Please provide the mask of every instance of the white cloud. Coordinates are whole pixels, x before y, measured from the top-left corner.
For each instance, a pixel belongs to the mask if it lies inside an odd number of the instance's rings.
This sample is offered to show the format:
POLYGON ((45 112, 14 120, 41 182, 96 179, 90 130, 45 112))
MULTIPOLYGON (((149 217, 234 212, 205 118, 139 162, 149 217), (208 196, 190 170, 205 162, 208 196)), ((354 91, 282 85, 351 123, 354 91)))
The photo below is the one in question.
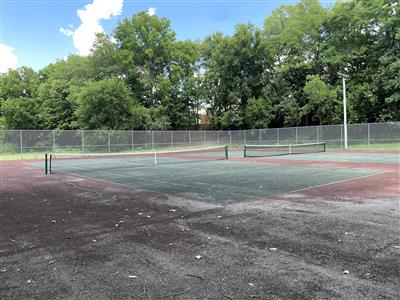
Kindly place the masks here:
POLYGON ((81 21, 81 24, 75 31, 63 28, 59 28, 61 33, 72 37, 75 48, 77 48, 80 55, 87 55, 89 54, 95 40, 96 34, 104 32, 104 30, 100 24, 100 20, 107 20, 122 13, 123 0, 92 0, 92 3, 88 4, 82 9, 78 10, 77 14, 81 21))
POLYGON ((9 68, 15 68, 18 62, 18 58, 14 52, 14 48, 11 47, 4 44, 0 44, 0 73, 4 73, 8 71, 9 68))
POLYGON ((72 36, 74 33, 72 30, 66 29, 62 27, 59 29, 59 32, 66 36, 72 36))
POLYGON ((147 12, 148 12, 149 17, 150 16, 154 16, 156 13, 156 8, 150 7, 147 12))

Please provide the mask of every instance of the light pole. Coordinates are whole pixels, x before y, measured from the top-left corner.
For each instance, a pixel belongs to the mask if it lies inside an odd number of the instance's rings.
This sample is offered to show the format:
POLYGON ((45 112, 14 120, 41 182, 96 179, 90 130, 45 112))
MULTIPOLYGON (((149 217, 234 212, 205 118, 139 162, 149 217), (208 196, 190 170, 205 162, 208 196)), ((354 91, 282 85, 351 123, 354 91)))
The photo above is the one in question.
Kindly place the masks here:
POLYGON ((346 95, 346 79, 350 78, 349 77, 349 76, 343 73, 338 72, 338 75, 342 78, 343 92, 343 115, 344 141, 344 149, 348 149, 347 128, 347 114, 346 95))

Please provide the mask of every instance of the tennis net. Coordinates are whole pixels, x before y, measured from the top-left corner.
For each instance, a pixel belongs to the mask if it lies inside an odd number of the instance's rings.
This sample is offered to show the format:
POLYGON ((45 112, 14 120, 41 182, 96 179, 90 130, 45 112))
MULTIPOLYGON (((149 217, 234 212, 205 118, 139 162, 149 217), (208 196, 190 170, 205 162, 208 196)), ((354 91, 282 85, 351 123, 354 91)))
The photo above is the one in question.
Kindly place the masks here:
POLYGON ((297 154, 311 153, 326 152, 326 146, 325 142, 319 142, 315 143, 294 144, 278 145, 244 145, 244 157, 263 157, 284 155, 297 154))
POLYGON ((120 169, 145 167, 170 164, 189 163, 198 163, 202 162, 228 159, 228 145, 219 146, 191 149, 186 149, 163 151, 132 152, 128 153, 54 153, 45 155, 45 173, 50 174, 60 172, 80 172, 112 169, 116 170, 120 169))

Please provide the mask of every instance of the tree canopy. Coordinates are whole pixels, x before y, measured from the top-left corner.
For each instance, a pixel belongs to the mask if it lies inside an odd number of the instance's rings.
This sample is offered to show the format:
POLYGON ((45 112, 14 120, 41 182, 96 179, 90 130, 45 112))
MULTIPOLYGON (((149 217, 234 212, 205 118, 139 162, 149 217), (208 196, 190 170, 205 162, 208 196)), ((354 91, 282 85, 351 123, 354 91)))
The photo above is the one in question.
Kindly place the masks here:
POLYGON ((364 0, 340 1, 328 8, 321 5, 318 0, 301 0, 296 4, 282 5, 266 18, 261 29, 250 23, 237 25, 232 36, 217 32, 200 41, 178 40, 169 20, 141 12, 119 22, 111 35, 99 34, 89 56, 71 55, 38 71, 23 67, 0 74, 0 126, 9 129, 194 129, 199 127, 199 115, 206 114, 211 117, 210 127, 216 129, 238 129, 342 123, 342 108, 341 79, 337 72, 346 72, 349 76, 348 85, 348 122, 400 121, 400 22, 398 1, 392 0, 364 0))

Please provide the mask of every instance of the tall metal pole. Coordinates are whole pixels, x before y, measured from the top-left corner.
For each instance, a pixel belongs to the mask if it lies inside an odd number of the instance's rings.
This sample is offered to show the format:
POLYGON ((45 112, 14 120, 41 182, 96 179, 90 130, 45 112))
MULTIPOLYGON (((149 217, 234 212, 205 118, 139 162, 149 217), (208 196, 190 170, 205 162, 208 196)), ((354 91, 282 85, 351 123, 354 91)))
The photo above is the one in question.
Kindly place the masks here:
POLYGON ((344 138, 344 149, 348 149, 347 128, 347 110, 346 91, 346 79, 350 78, 349 77, 349 76, 343 73, 338 72, 338 75, 342 78, 343 92, 343 120, 344 138))
POLYGON ((347 149, 348 149, 347 129, 347 110, 346 91, 346 80, 345 76, 342 77, 343 85, 343 108, 344 122, 344 148, 347 149))

